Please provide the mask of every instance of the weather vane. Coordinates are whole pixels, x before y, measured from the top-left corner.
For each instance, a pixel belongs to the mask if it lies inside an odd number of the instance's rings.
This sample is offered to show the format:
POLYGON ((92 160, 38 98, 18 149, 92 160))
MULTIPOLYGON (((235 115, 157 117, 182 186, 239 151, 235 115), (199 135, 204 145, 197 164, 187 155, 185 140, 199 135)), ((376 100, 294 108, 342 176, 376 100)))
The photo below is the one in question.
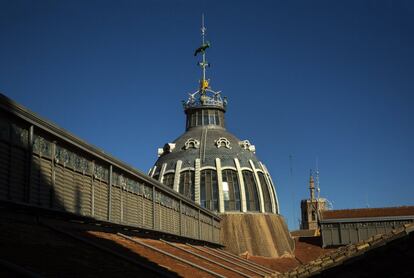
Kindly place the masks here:
POLYGON ((210 84, 210 79, 206 79, 206 68, 211 66, 206 59, 206 50, 211 46, 209 41, 206 41, 206 28, 204 22, 204 14, 202 14, 201 31, 201 46, 196 49, 194 53, 194 57, 201 53, 202 58, 203 59, 196 64, 200 67, 202 71, 202 75, 199 84, 199 88, 194 93, 189 93, 189 97, 187 101, 183 101, 183 105, 185 109, 193 108, 203 106, 209 106, 218 107, 222 109, 225 109, 227 105, 227 99, 221 97, 221 91, 215 91, 211 89, 210 84))
POLYGON ((210 47, 210 42, 206 41, 205 38, 206 30, 204 23, 204 14, 202 14, 202 24, 201 28, 202 42, 201 46, 195 50, 194 56, 197 56, 200 52, 202 55, 202 61, 198 63, 202 70, 202 77, 200 81, 200 90, 202 94, 205 94, 206 89, 210 88, 209 87, 209 80, 206 79, 206 67, 209 67, 210 65, 206 60, 206 49, 210 47))

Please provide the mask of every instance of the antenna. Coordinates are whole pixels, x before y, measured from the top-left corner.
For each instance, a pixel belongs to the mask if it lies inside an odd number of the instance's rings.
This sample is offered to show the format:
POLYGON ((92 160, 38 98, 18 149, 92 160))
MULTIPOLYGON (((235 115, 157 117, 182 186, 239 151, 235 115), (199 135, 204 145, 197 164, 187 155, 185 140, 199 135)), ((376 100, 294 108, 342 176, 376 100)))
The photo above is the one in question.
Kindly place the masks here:
POLYGON ((316 157, 316 163, 315 178, 315 182, 317 193, 317 200, 319 200, 320 196, 320 187, 319 174, 318 161, 318 157, 316 157))
MULTIPOLYGON (((293 222, 292 225, 295 225, 295 218, 297 217, 295 199, 295 190, 293 190, 294 183, 293 174, 293 155, 291 154, 289 154, 289 163, 290 181, 290 188, 292 189, 291 192, 291 201, 292 211, 293 217, 292 215, 291 221, 293 222)), ((298 219, 299 223, 299 227, 301 226, 299 218, 298 219)), ((289 222, 289 219, 288 220, 289 222)))

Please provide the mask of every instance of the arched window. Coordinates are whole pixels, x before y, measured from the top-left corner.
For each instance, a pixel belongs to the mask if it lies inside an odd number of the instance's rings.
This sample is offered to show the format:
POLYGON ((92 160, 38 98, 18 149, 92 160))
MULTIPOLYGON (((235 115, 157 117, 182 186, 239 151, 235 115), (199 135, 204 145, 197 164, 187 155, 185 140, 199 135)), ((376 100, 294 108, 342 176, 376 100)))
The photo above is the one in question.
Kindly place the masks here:
POLYGON ((258 176, 259 178, 263 196, 264 206, 265 212, 271 212, 271 203, 270 192, 269 192, 267 183, 263 173, 259 172, 258 171, 258 176))
POLYGON ((173 188, 174 180, 174 178, 175 174, 173 173, 168 173, 164 175, 163 180, 163 184, 171 188, 173 188))
POLYGON ((256 185, 253 174, 251 171, 243 170, 245 171, 242 171, 245 188, 246 194, 246 200, 247 210, 250 211, 259 211, 259 205, 258 196, 257 192, 256 185))
POLYGON ((240 211, 240 195, 239 184, 237 174, 237 172, 233 170, 227 169, 222 171, 223 187, 223 193, 224 199, 225 211, 240 211))
POLYGON ((200 196, 201 206, 211 210, 213 211, 217 211, 218 209, 218 191, 217 174, 215 170, 208 169, 206 170, 202 170, 200 174, 200 196))
POLYGON ((179 192, 188 198, 194 201, 195 199, 194 173, 195 172, 190 170, 186 170, 182 172, 181 171, 180 177, 179 192))

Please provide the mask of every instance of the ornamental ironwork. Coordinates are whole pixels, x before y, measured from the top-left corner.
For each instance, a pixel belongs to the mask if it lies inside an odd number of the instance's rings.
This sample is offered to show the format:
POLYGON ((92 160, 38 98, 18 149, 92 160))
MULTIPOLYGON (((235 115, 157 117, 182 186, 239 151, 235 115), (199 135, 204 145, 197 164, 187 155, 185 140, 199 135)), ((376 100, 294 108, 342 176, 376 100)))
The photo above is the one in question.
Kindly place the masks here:
POLYGON ((153 195, 152 188, 145 184, 143 184, 142 189, 142 195, 146 198, 151 200, 153 199, 153 195))
POLYGON ((221 93, 222 92, 218 91, 217 92, 210 89, 206 89, 203 91, 199 90, 193 93, 189 93, 189 97, 187 101, 183 101, 183 106, 185 110, 189 109, 205 107, 216 107, 220 108, 225 109, 227 105, 227 101, 226 97, 221 98, 221 93))
POLYGON ((51 157, 52 151, 52 143, 40 136, 36 135, 34 135, 33 144, 33 152, 40 155, 48 157, 51 157))
POLYGON ((84 173, 82 174, 89 173, 90 171, 90 162, 83 157, 80 156, 76 154, 73 154, 74 160, 74 166, 75 170, 84 173))
POLYGON ((126 179, 126 190, 130 191, 131 192, 135 192, 133 193, 139 194, 141 185, 140 183, 134 180, 127 178, 126 179))
POLYGON ((108 169, 107 169, 102 166, 98 164, 95 165, 94 178, 103 180, 108 181, 109 172, 108 169))
MULTIPOLYGON (((61 146, 57 145, 55 149, 55 159, 54 157, 55 162, 60 164, 64 166, 64 167, 68 167, 73 169, 84 174, 92 174, 92 165, 91 167, 92 162, 88 160, 84 157, 68 150, 61 146)), ((42 138, 39 139, 39 144, 36 143, 36 136, 35 141, 34 147, 38 145, 38 147, 42 150, 42 156, 45 148, 42 144, 42 138)), ((52 143, 48 142, 48 148, 51 148, 51 144, 52 143)))
POLYGON ((179 210, 179 202, 159 191, 155 191, 155 201, 166 207, 171 208, 177 211, 179 210))
POLYGON ((12 124, 11 135, 11 139, 13 144, 20 146, 26 147, 28 144, 28 130, 25 129, 18 126, 14 124, 12 124))
POLYGON ((182 206, 182 212, 186 215, 196 218, 198 218, 198 211, 194 209, 193 209, 188 206, 184 204, 182 206))

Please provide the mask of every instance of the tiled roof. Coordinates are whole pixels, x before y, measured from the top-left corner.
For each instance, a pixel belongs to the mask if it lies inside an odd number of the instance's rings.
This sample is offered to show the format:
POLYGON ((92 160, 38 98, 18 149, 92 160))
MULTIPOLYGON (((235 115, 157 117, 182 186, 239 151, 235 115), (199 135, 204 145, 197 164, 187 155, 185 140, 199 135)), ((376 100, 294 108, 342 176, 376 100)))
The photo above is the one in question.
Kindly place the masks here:
POLYGON ((322 220, 332 219, 355 218, 381 217, 404 216, 414 216, 414 206, 402 206, 400 207, 396 207, 374 208, 347 209, 343 210, 326 210, 321 212, 321 216, 322 220))
POLYGON ((295 230, 290 233, 292 237, 315 237, 317 234, 317 230, 295 230))
POLYGON ((330 269, 340 265, 352 259, 362 255, 379 247, 386 245, 395 240, 406 236, 413 232, 414 232, 414 224, 409 224, 396 229, 389 233, 376 235, 368 239, 356 244, 351 244, 340 248, 306 264, 301 265, 290 271, 282 274, 278 277, 306 277, 318 274, 328 269, 330 269))
POLYGON ((179 240, 175 237, 167 237, 161 238, 157 235, 151 235, 137 229, 122 229, 91 222, 75 221, 45 216, 29 215, 25 213, 12 211, 1 211, 0 216, 0 270, 0 277, 15 277, 19 274, 35 277, 87 277, 131 277, 135 276, 144 277, 189 277, 193 278, 218 277, 276 277, 277 271, 219 249, 202 245, 198 245, 186 239, 179 240))
POLYGON ((202 149, 205 154, 203 162, 203 166, 209 166, 216 167, 215 159, 220 158, 222 167, 230 166, 235 167, 234 162, 234 158, 238 158, 241 166, 251 168, 249 161, 251 159, 258 168, 259 161, 255 153, 248 150, 246 150, 239 145, 240 139, 225 129, 221 128, 208 128, 199 126, 189 130, 173 141, 176 145, 173 151, 158 158, 156 163, 157 169, 161 169, 162 163, 167 163, 166 171, 175 169, 176 162, 180 159, 183 163, 182 168, 189 167, 194 167, 194 160, 200 158, 200 149, 202 149), (230 143, 231 149, 223 147, 217 148, 214 141, 222 137, 226 138, 230 143), (197 139, 200 143, 200 147, 185 149, 185 143, 189 138, 197 139))

